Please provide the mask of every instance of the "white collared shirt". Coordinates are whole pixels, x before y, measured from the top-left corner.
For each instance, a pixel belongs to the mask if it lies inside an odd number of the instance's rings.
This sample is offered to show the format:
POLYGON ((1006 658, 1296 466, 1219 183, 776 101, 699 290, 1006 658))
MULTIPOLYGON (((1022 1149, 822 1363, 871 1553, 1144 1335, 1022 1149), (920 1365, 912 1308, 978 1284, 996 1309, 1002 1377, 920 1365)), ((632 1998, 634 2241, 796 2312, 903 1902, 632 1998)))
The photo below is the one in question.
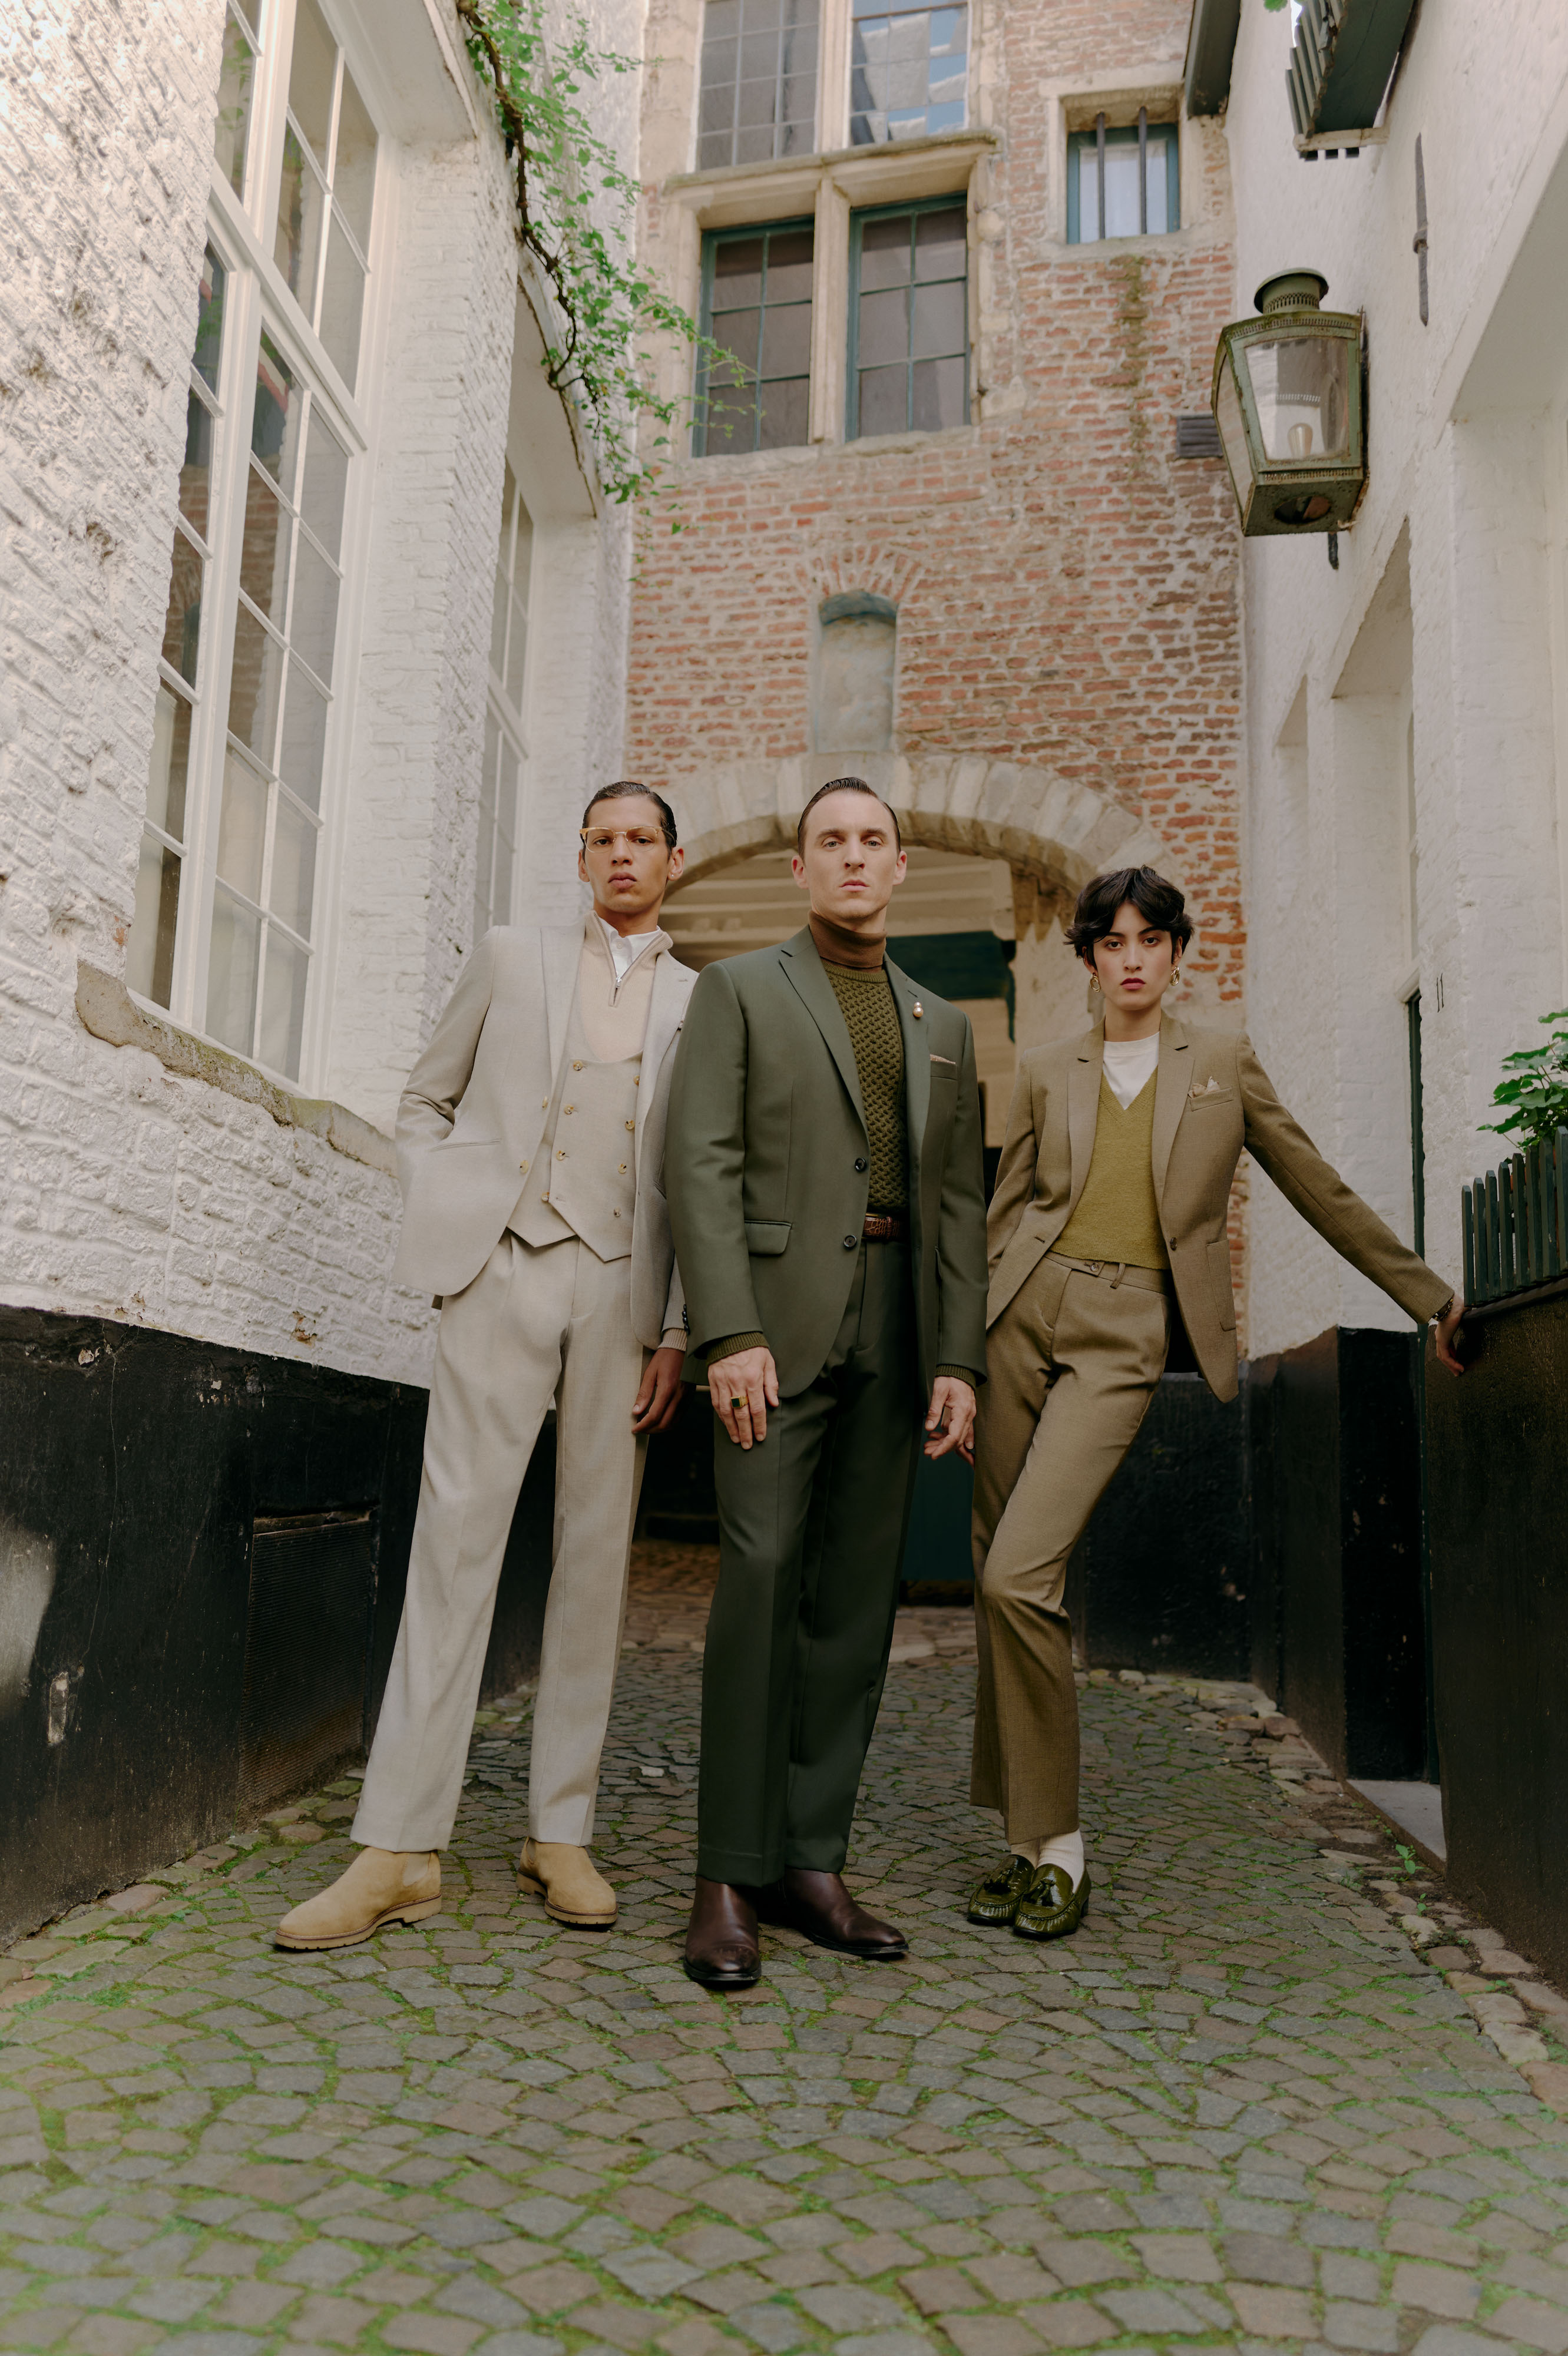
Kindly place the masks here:
POLYGON ((1157 1069, 1161 1035, 1156 1032, 1144 1038, 1121 1042, 1105 1041, 1103 1055, 1104 1076, 1122 1108, 1127 1110, 1157 1069))

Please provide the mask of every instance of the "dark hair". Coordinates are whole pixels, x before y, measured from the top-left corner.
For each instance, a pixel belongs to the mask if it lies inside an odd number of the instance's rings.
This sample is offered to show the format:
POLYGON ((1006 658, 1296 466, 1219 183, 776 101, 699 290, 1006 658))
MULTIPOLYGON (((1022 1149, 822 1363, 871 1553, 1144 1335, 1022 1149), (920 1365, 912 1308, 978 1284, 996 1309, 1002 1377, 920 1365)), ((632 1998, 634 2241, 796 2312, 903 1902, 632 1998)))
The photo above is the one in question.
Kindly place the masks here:
POLYGON ((1169 932, 1175 950, 1184 952, 1195 930, 1186 912, 1182 891, 1148 865, 1110 871, 1092 879, 1079 894, 1072 921, 1065 937, 1084 963, 1093 964, 1095 943, 1112 930, 1117 914, 1122 905, 1131 901, 1148 926, 1169 932))
POLYGON ((811 809, 827 796, 840 791, 851 791, 862 794, 878 801, 886 811, 892 823, 897 847, 902 849, 901 833, 896 813, 865 779, 855 776, 844 776, 829 780, 814 792, 802 809, 797 826, 797 853, 803 854, 806 837, 806 821, 811 809))
POLYGON ((672 851, 678 847, 677 827, 672 809, 656 790, 639 781, 621 779, 609 784, 594 794, 585 810, 582 824, 584 831, 588 829, 593 809, 603 801, 631 798, 644 798, 653 803, 660 812, 661 828, 668 848, 672 851))

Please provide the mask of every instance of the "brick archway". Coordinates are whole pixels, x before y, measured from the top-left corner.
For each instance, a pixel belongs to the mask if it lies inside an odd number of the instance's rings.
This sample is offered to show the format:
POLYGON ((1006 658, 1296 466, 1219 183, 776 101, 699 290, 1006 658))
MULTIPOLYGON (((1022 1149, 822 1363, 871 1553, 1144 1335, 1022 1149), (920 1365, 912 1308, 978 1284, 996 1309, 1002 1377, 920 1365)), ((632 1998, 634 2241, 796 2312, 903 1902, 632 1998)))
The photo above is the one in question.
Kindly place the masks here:
POLYGON ((1066 781, 1043 768, 973 755, 954 757, 816 754, 781 760, 728 763, 671 778, 662 786, 677 813, 690 881, 758 852, 792 847, 798 813, 821 783, 846 770, 864 776, 891 804, 908 843, 1007 861, 1018 877, 1034 880, 1044 901, 1072 896, 1091 875, 1112 865, 1155 864, 1186 889, 1182 861, 1155 831, 1095 787, 1066 781))

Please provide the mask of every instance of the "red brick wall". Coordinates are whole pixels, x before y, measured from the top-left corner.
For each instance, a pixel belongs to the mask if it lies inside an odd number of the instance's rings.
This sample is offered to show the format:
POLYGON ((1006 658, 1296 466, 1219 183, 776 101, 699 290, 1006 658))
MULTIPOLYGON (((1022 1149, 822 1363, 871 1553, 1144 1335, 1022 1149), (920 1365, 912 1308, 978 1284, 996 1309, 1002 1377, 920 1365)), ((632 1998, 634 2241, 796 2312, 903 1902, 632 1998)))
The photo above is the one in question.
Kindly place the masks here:
POLYGON ((898 603, 897 750, 909 755, 983 753, 1093 787, 1152 826, 1179 861, 1201 933, 1194 961, 1212 997, 1240 1000, 1244 953, 1238 828, 1241 667, 1238 529, 1221 463, 1175 460, 1176 414, 1207 410, 1217 334, 1232 313, 1232 257, 1222 142, 1208 125, 1184 125, 1182 232, 1167 241, 1069 248, 1051 241, 1047 165, 1060 187, 1060 114, 1046 85, 1126 71, 1131 81, 1184 52, 1188 10, 1179 0, 1016 0, 988 14, 999 150, 984 187, 989 285, 982 362, 983 390, 1016 403, 969 434, 881 453, 845 446, 671 466, 640 512, 626 730, 628 773, 676 787, 694 768, 808 749, 811 617, 822 594, 861 588, 898 603))

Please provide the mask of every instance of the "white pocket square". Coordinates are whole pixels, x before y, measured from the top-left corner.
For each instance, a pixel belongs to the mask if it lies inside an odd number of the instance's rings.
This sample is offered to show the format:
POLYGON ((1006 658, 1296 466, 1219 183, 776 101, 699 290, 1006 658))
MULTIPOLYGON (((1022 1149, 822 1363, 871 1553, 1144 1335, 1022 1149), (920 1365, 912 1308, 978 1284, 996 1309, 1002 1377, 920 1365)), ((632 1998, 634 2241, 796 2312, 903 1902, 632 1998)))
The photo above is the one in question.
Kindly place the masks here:
POLYGON ((1193 1086, 1189 1093, 1192 1100, 1230 1094, 1214 1077, 1210 1076, 1204 1084, 1193 1086))
POLYGON ((949 1069, 956 1071, 958 1067, 956 1060, 932 1052, 929 1059, 932 1064, 942 1066, 949 1069))

